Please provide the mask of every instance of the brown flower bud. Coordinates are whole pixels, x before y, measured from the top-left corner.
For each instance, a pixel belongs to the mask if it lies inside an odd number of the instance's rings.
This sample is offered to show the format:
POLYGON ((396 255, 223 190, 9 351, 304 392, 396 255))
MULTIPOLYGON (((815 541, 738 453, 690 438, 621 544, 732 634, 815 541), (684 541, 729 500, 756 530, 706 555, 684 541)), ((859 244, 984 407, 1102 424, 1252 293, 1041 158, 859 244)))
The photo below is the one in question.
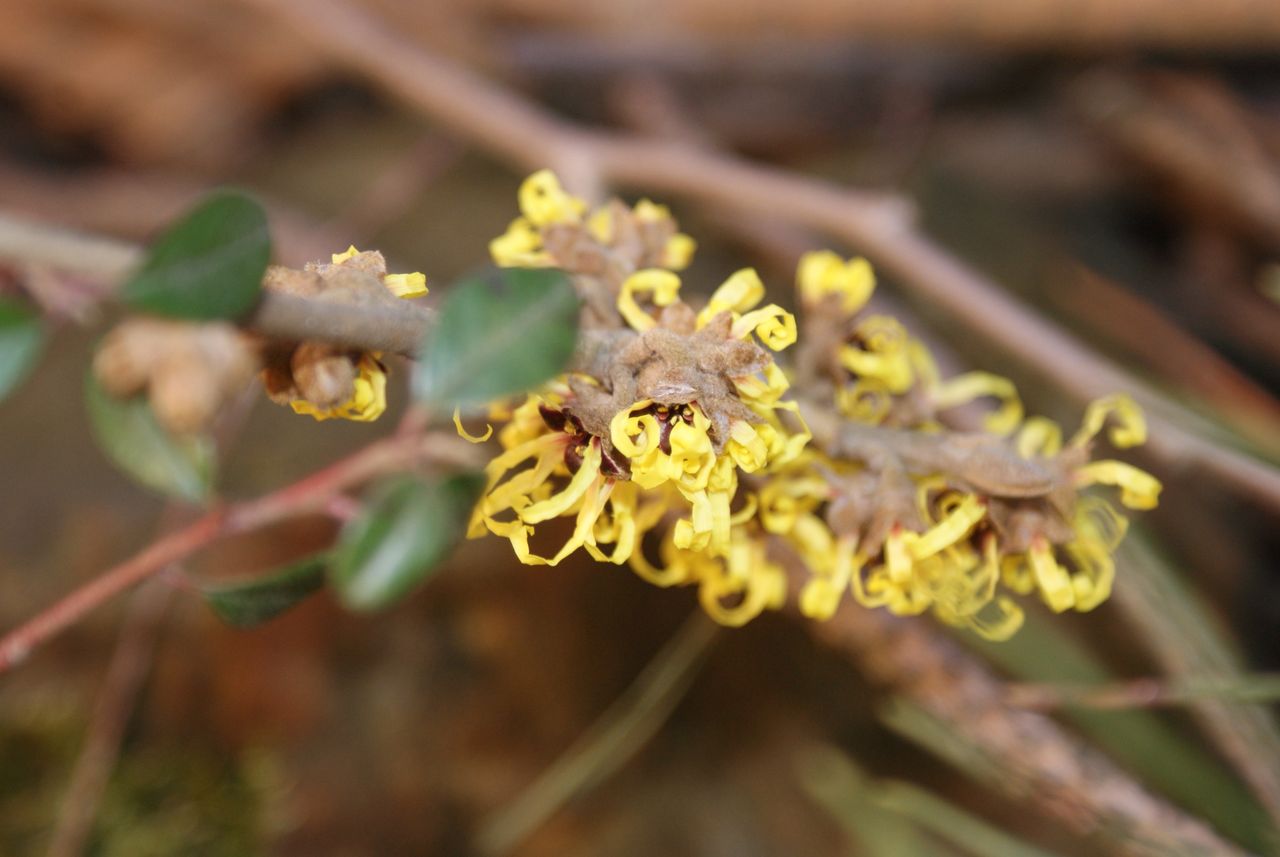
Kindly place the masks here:
POLYGON ((291 359, 292 377, 301 397, 320 407, 334 407, 351 398, 357 373, 357 368, 350 352, 317 342, 308 342, 298 346, 291 359))
POLYGON ((167 429, 180 433, 194 433, 206 429, 228 399, 238 393, 250 379, 260 360, 250 340, 233 326, 221 323, 202 324, 149 318, 134 318, 122 323, 106 337, 94 360, 95 375, 106 391, 121 398, 148 390, 155 415, 167 429))

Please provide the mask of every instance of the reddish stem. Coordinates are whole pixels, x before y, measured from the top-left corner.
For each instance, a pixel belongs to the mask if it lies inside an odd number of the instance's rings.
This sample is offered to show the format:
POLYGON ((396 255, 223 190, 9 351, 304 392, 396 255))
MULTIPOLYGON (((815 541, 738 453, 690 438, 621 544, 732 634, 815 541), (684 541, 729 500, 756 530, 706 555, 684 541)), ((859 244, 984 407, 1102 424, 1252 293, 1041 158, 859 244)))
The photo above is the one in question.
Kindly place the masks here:
MULTIPOLYGON (((395 436, 373 444, 336 463, 275 492, 256 499, 210 511, 187 526, 156 541, 138 553, 69 594, 0 639, 0 674, 25 659, 35 648, 84 617, 96 607, 216 541, 230 535, 259 529, 287 518, 324 511, 329 499, 348 489, 431 453, 421 436, 395 436)), ((447 447, 441 450, 444 458, 451 458, 447 447)))

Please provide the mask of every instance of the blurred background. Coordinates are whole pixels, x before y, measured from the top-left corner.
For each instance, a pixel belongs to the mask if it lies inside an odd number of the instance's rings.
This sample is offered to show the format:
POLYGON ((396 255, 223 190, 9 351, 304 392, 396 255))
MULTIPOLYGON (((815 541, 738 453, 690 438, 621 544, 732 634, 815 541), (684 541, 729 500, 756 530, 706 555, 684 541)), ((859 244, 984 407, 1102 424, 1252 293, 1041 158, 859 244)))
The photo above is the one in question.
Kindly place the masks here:
MULTIPOLYGON (((437 300, 451 279, 486 260, 488 243, 516 213, 515 191, 528 166, 508 156, 527 141, 479 139, 445 109, 424 109, 372 32, 580 125, 729 152, 814 178, 910 201, 922 232, 1098 352, 1162 390, 1221 444, 1274 463, 1280 448, 1280 9, 1273 1, 917 0, 899 3, 492 0, 325 0, 7 0, 0 9, 0 212, 143 242, 211 187, 230 183, 253 190, 269 208, 280 261, 296 265, 354 245, 384 250, 394 270, 424 270, 437 300)), ((626 571, 581 560, 550 570, 517 566, 501 539, 467 543, 429 587, 385 615, 351 617, 324 596, 253 632, 225 628, 191 595, 162 582, 98 612, 0 681, 0 855, 111 855, 888 855, 1136 853, 1121 834, 1042 820, 1044 795, 1012 795, 921 716, 918 701, 789 615, 771 615, 714 638, 685 621, 697 607, 691 592, 655 590, 626 571)), ((1104 682, 1173 672, 1219 676, 1280 669, 1277 507, 1260 492, 1148 459, 1167 491, 1119 561, 1124 590, 1091 615, 1037 613, 1014 641, 993 647, 961 639, 1002 677, 1025 682, 1104 682)), ((145 543, 176 513, 110 467, 90 439, 80 389, 104 315, 52 288, 55 334, 36 372, 0 411, 0 621, 10 627, 145 543)), ((1066 732, 1103 750, 1134 780, 1250 852, 1269 850, 1266 785, 1280 775, 1280 742, 1266 706, 1213 701, 1185 707, 1058 711, 1066 732)), ((255 397, 225 453, 224 493, 247 498, 280 486, 389 431, 405 396, 393 394, 393 410, 376 425, 315 423, 255 397)), ((667 201, 700 246, 688 287, 707 291, 738 266, 755 265, 786 304, 798 253, 832 241, 743 212, 670 197, 637 181, 618 192, 667 201)), ((1075 424, 1083 407, 1031 365, 886 276, 883 297, 956 367, 977 366, 1015 378, 1030 409, 1075 424)), ((316 518, 222 545, 185 568, 198 581, 252 574, 329 543, 335 525, 316 518)), ((0 281, 40 293, 42 272, 0 266, 0 281)))

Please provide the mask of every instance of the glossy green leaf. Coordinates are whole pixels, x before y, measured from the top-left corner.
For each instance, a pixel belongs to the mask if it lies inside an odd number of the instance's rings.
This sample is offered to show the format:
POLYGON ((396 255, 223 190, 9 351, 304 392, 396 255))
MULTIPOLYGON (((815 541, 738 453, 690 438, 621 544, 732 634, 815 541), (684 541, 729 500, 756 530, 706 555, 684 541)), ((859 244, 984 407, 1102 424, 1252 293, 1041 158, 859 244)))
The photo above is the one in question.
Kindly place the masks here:
POLYGON ((201 594, 212 611, 226 623, 239 627, 252 627, 272 619, 296 605, 323 587, 328 556, 324 554, 318 554, 297 561, 276 572, 246 580, 201 587, 201 594))
POLYGON ((25 377, 33 367, 40 353, 44 339, 44 332, 39 316, 24 304, 10 299, 0 298, 0 399, 6 397, 25 377))
POLYGON ((140 269, 122 286, 121 299, 134 310, 172 317, 203 320, 233 318, 245 314, 258 299, 262 278, 270 258, 271 246, 266 215, 260 204, 240 192, 225 190, 212 193, 162 235, 148 251, 140 269))
POLYGON ((483 477, 476 473, 442 479, 421 480, 408 476, 396 478, 382 485, 359 516, 343 529, 334 558, 332 581, 341 601, 352 610, 375 610, 394 603, 427 578, 441 560, 445 558, 462 536, 473 506, 484 484, 483 477))
POLYGON ((145 397, 117 399, 105 392, 90 373, 86 383, 86 405, 92 429, 99 446, 118 467, 143 485, 169 495, 197 503, 206 499, 210 491, 215 456, 212 441, 203 437, 177 437, 168 433, 159 425, 145 397))
POLYGON ((578 298, 566 274, 552 269, 501 269, 489 277, 466 280, 450 292, 423 345, 415 380, 416 396, 430 406, 441 409, 487 401, 534 387, 561 371, 572 356, 577 337, 578 298))

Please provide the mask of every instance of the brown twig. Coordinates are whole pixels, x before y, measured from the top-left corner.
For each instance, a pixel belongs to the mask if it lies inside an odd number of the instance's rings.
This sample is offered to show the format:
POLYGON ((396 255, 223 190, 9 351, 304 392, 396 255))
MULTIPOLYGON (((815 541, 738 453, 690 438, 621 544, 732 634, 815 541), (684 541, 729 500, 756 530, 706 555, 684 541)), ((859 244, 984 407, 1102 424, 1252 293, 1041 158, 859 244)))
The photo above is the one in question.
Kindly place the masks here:
POLYGON ((463 153, 463 146, 457 141, 434 132, 430 132, 417 141, 376 176, 340 215, 325 223, 323 229, 328 234, 345 236, 347 243, 362 244, 399 217, 418 199, 423 189, 455 163, 463 153))
MULTIPOLYGON (((1114 597, 1134 625, 1136 638, 1144 642, 1166 674, 1173 676, 1216 676, 1225 680, 1239 680, 1243 672, 1237 655, 1212 626, 1214 618, 1196 599, 1186 594, 1182 580, 1168 568, 1145 541, 1133 534, 1120 549, 1118 560, 1126 570, 1117 580, 1114 597)), ((1271 819, 1276 831, 1280 831, 1280 726, 1267 708, 1256 704, 1228 704, 1222 700, 1202 698, 1190 703, 1190 711, 1250 786, 1271 819)))
POLYGON ((111 598, 156 575, 165 568, 226 537, 266 527, 285 519, 325 511, 327 502, 336 495, 380 475, 405 468, 416 462, 435 463, 453 466, 474 460, 475 451, 444 435, 394 436, 374 443, 340 461, 271 494, 210 511, 182 529, 156 541, 137 554, 105 572, 0 638, 0 673, 26 658, 35 648, 62 631, 111 598))
POLYGON ((1173 6, 1160 0, 1113 0, 1103 3, 1081 3, 1070 0, 1023 0, 1012 6, 1005 0, 902 0, 892 3, 831 3, 824 0, 795 0, 787 4, 722 0, 687 0, 678 4, 646 6, 643 16, 626 4, 592 4, 586 12, 579 3, 510 1, 495 4, 547 30, 589 31, 604 43, 636 41, 679 42, 668 33, 696 37, 703 50, 726 52, 745 43, 803 39, 820 42, 851 38, 871 43, 915 41, 952 49, 960 45, 1067 51, 1084 50, 1093 53, 1111 48, 1159 47, 1186 50, 1262 48, 1280 43, 1280 10, 1268 0, 1234 0, 1228 4, 1211 0, 1185 0, 1173 6), (638 27, 650 38, 634 39, 638 27))
POLYGON ((956 322, 1024 361, 1079 400, 1094 399, 1118 390, 1131 392, 1148 410, 1152 432, 1148 448, 1172 469, 1206 471, 1275 508, 1280 508, 1280 469, 1209 440, 1202 431, 1186 428, 1198 419, 1010 297, 1000 287, 932 243, 910 225, 907 207, 897 200, 858 192, 686 144, 581 129, 431 53, 341 0, 242 0, 272 14, 333 59, 364 74, 397 97, 483 147, 525 168, 552 167, 579 191, 592 191, 600 180, 706 201, 729 210, 747 210, 804 225, 850 243, 923 300, 946 310, 956 322))
POLYGON ((854 659, 873 681, 889 687, 939 720, 953 738, 1000 775, 989 777, 989 784, 1015 799, 1029 801, 1044 814, 1078 833, 1094 837, 1110 853, 1135 857, 1171 857, 1175 855, 1239 855, 1244 853, 1204 824, 1146 791, 1104 755, 1077 739, 1046 716, 1030 711, 1011 709, 1004 702, 1004 685, 978 660, 924 622, 899 620, 889 614, 847 606, 826 622, 805 622, 816 637, 854 659))
POLYGON ((717 636, 718 627, 699 611, 692 615, 654 657, 626 690, 576 741, 521 793, 481 822, 475 845, 483 855, 501 855, 515 850, 549 818, 577 796, 609 776, 638 752, 658 731, 687 692, 717 636))
MULTIPOLYGON (((260 302, 244 322, 245 327, 275 338, 294 341, 314 339, 367 350, 378 350, 409 355, 416 353, 432 316, 428 309, 404 301, 392 307, 368 305, 359 308, 275 292, 263 292, 260 302)), ((50 227, 10 215, 0 214, 0 258, 51 268, 115 286, 141 259, 141 249, 132 244, 50 227)))
POLYGON ((1247 114, 1219 85, 1187 75, 1137 76, 1098 70, 1074 82, 1067 95, 1075 110, 1124 158, 1137 164, 1165 192, 1179 198, 1190 217, 1203 219, 1208 211, 1242 231, 1267 250, 1280 249, 1280 173, 1251 129, 1247 114))
POLYGON ((1067 312, 1084 321, 1114 348, 1130 355, 1171 384, 1181 387, 1211 405, 1231 421, 1236 429, 1264 449, 1280 450, 1280 402, 1265 389, 1234 366, 1214 349, 1188 332, 1149 302, 1095 271, 1083 266, 1074 266, 1069 287, 1053 291, 1055 302, 1067 312))
POLYGON ((1206 699, 1228 702, 1269 703, 1280 699, 1280 676, 1272 674, 1234 676, 1182 677, 1177 679, 1147 678, 1104 684, 1020 683, 1007 687, 1005 699, 1012 706, 1041 710, 1050 710, 1065 707, 1085 707, 1099 709, 1126 709, 1184 705, 1206 699))
POLYGON ((92 830, 98 804, 110 778, 136 698, 151 665, 153 652, 175 590, 161 581, 154 581, 137 592, 134 596, 105 676, 102 689, 97 699, 85 742, 76 761, 47 853, 47 857, 77 857, 84 852, 84 846, 92 830))

